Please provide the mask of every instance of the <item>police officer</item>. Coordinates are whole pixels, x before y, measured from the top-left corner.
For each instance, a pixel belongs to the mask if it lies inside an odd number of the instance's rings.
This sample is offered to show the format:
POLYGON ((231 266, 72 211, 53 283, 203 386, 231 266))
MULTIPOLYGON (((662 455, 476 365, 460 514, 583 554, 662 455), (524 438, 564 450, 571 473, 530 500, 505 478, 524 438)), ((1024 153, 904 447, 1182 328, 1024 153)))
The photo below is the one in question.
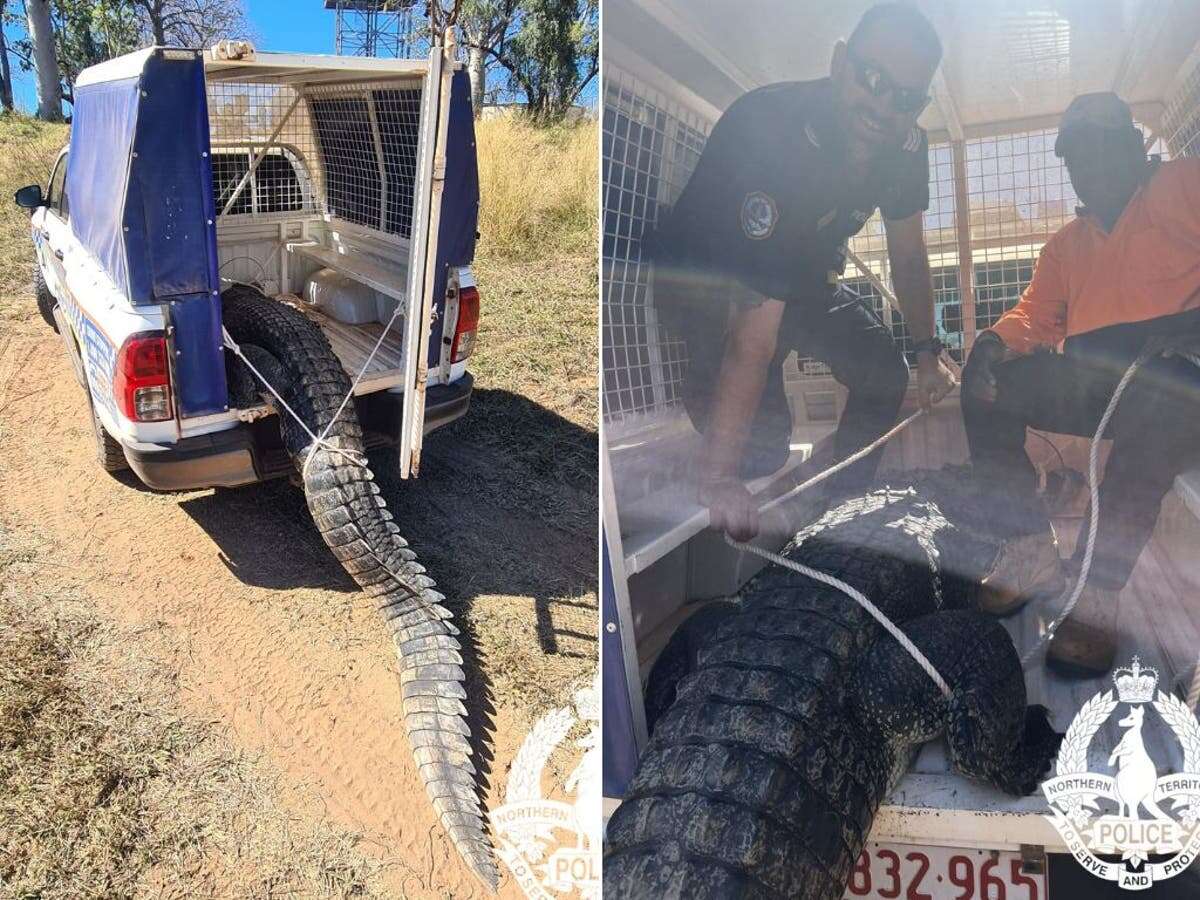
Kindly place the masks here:
MULTIPOLYGON (((868 10, 848 40, 835 46, 831 77, 809 82, 783 82, 751 91, 734 102, 716 124, 687 187, 651 241, 655 302, 664 323, 687 341, 690 361, 682 398, 695 427, 705 435, 701 461, 701 498, 710 509, 712 525, 743 541, 758 532, 757 511, 743 481, 775 471, 788 459, 791 419, 783 387, 782 363, 791 349, 826 362, 850 393, 834 439, 839 460, 872 441, 895 423, 908 381, 908 364, 886 325, 865 303, 839 284, 847 241, 879 207, 883 212, 893 282, 917 356, 919 400, 925 407, 941 399, 955 384, 934 337, 934 298, 921 220, 929 200, 926 134, 915 122, 929 101, 929 85, 942 55, 941 43, 929 22, 912 7, 887 2, 868 10)), ((860 487, 872 479, 881 454, 875 453, 845 470, 831 484, 838 493, 860 487)))

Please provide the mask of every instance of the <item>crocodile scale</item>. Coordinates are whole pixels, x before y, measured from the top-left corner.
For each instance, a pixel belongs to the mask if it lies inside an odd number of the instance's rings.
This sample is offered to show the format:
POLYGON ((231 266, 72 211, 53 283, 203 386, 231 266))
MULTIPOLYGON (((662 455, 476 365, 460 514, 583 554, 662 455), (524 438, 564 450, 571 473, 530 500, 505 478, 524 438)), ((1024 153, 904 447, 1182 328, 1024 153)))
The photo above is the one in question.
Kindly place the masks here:
POLYGON ((1045 707, 1027 706, 1023 674, 1010 637, 996 620, 973 608, 979 579, 997 549, 968 528, 952 524, 939 505, 940 493, 953 503, 955 494, 931 481, 919 487, 883 488, 839 503, 790 541, 782 555, 843 579, 870 598, 903 629, 949 683, 953 695, 947 700, 913 659, 857 603, 837 590, 781 566, 769 565, 744 587, 739 605, 726 607, 705 621, 703 645, 695 651, 696 629, 681 634, 685 649, 667 649, 663 673, 674 685, 651 685, 655 697, 674 695, 674 702, 658 716, 627 795, 608 823, 603 893, 610 898, 795 898, 829 900, 842 897, 881 803, 899 780, 922 743, 944 734, 955 770, 1021 796, 1035 789, 1062 739, 1050 726, 1045 707))
MULTIPOLYGON (((312 438, 289 416, 281 413, 280 425, 284 443, 302 475, 306 502, 324 542, 377 608, 389 627, 398 653, 402 704, 407 734, 422 779, 440 822, 471 870, 488 888, 495 890, 498 874, 478 797, 465 701, 467 696, 457 631, 439 593, 399 531, 364 460, 362 432, 352 403, 347 404, 327 433, 327 443, 348 453, 313 446, 312 438)), ((325 431, 352 384, 320 328, 297 310, 270 299, 247 285, 234 285, 222 293, 224 325, 245 355, 316 435, 325 431)), ((248 381, 255 394, 264 391, 245 366, 231 365, 231 385, 244 391, 248 381)))

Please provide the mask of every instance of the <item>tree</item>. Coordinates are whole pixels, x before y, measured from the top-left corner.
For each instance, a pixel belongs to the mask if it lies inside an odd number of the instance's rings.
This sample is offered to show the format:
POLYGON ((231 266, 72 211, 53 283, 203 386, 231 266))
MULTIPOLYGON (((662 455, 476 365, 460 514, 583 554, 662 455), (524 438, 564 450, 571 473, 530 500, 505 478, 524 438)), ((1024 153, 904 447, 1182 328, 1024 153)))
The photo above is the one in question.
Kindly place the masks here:
POLYGON ((509 37, 519 6, 519 0, 465 0, 460 11, 459 26, 462 36, 461 44, 468 49, 467 69, 471 84, 472 104, 476 118, 481 114, 485 93, 489 56, 489 52, 495 57, 503 48, 505 40, 509 37))
POLYGON ((11 72, 5 30, 7 19, 7 0, 0 0, 0 106, 5 111, 13 111, 14 103, 11 72))
MULTIPOLYGON (((225 37, 249 37, 251 29, 243 10, 242 0, 26 0, 26 10, 29 25, 26 36, 8 48, 26 70, 39 70, 39 116, 43 107, 43 82, 38 61, 34 14, 47 10, 52 35, 51 48, 60 80, 57 104, 61 111, 61 99, 74 103, 74 84, 81 70, 105 60, 154 44, 204 48, 225 37)), ((0 0, 0 14, 3 10, 4 0, 0 0)))
POLYGON ((37 81, 38 118, 48 121, 62 121, 62 93, 49 0, 25 0, 25 5, 30 47, 37 81))
POLYGON ((148 41, 158 45, 205 48, 224 38, 251 38, 251 30, 241 0, 131 0, 141 17, 148 41))
POLYGON ((528 112, 537 120, 552 121, 564 115, 582 91, 597 76, 599 64, 598 0, 464 0, 459 23, 463 44, 468 50, 468 69, 472 83, 472 98, 477 115, 482 105, 488 64, 492 62, 507 71, 510 90, 524 95, 528 112))
POLYGON ((73 86, 80 72, 87 67, 137 49, 141 44, 141 29, 136 10, 129 0, 55 0, 56 47, 64 97, 70 102, 74 102, 73 86))
POLYGON ((525 94, 528 113, 538 121, 552 121, 562 117, 598 72, 598 0, 522 0, 522 20, 519 29, 502 51, 496 54, 497 61, 508 71, 511 85, 525 94))

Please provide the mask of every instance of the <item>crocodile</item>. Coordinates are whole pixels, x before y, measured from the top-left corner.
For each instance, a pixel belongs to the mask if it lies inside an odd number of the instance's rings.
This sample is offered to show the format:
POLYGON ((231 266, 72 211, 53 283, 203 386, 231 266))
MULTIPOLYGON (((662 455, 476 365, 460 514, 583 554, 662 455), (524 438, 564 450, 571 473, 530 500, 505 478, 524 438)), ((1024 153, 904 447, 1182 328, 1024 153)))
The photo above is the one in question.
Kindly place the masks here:
POLYGON ((979 530, 962 523, 966 507, 952 480, 928 479, 896 487, 883 486, 838 502, 788 542, 781 555, 842 579, 872 599, 929 659, 952 690, 947 699, 908 653, 861 606, 841 592, 782 566, 769 565, 743 588, 738 605, 720 609, 703 625, 708 637, 695 653, 696 629, 682 635, 665 672, 675 685, 654 687, 656 697, 674 691, 674 701, 656 720, 628 793, 608 823, 603 893, 610 898, 795 898, 829 900, 842 897, 880 805, 901 778, 921 744, 944 734, 954 770, 1018 796, 1034 791, 1062 742, 1043 706, 1027 705, 1023 672, 1013 643, 1000 623, 974 607, 980 577, 997 550, 979 530))
MULTIPOLYGON (((486 828, 467 717, 464 664, 451 613, 395 523, 365 458, 362 431, 352 402, 341 406, 351 389, 351 381, 320 328, 299 310, 265 296, 252 286, 236 284, 222 292, 223 325, 249 361, 315 435, 328 434, 320 445, 295 419, 281 411, 279 422, 284 445, 299 471, 307 506, 324 542, 378 610, 391 633, 397 651, 405 727, 419 773, 440 822, 470 870, 493 892, 499 876, 486 828)), ((227 363, 232 396, 243 403, 267 395, 268 387, 232 353, 227 363)))

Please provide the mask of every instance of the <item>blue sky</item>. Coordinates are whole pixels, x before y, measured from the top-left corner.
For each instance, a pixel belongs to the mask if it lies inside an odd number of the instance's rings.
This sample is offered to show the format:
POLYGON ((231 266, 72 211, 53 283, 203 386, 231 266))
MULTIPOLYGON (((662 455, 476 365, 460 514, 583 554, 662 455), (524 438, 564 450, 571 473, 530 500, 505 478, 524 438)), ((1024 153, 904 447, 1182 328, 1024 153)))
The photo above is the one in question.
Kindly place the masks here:
MULTIPOLYGON (((244 0, 248 14, 260 39, 258 45, 260 49, 293 52, 333 53, 335 13, 324 9, 323 0, 244 0)), ((14 58, 13 67, 15 101, 20 108, 31 110, 37 107, 33 73, 22 71, 14 58)), ((594 103, 597 95, 597 79, 593 79, 582 99, 584 103, 594 103)), ((23 29, 13 27, 9 36, 10 42, 24 35, 23 29)))

